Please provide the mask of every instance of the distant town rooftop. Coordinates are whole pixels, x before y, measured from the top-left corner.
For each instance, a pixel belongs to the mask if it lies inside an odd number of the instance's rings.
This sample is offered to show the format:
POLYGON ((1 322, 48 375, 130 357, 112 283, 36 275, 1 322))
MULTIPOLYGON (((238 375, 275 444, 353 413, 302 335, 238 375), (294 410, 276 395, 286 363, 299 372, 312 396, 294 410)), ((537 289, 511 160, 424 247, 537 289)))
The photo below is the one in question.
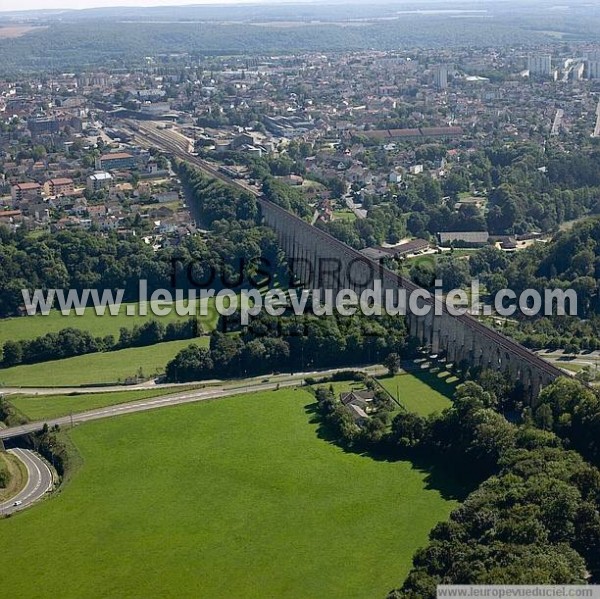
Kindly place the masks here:
POLYGON ((131 154, 123 152, 114 152, 116 153, 111 153, 100 156, 102 161, 111 160, 116 160, 132 158, 134 157, 131 154))
POLYGON ((365 131, 360 134, 371 139, 377 140, 415 139, 459 137, 463 135, 463 129, 460 127, 430 127, 428 128, 390 129, 365 131))

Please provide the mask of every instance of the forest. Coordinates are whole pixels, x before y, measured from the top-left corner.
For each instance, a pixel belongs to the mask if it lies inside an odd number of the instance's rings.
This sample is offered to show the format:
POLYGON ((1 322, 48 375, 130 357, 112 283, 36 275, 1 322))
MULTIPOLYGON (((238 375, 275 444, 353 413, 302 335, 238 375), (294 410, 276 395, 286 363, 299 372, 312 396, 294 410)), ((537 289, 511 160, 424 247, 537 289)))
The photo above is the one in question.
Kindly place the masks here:
POLYGON ((600 218, 594 217, 578 223, 570 230, 559 233, 549 244, 538 243, 528 249, 511 254, 504 253, 491 247, 484 248, 473 253, 468 262, 464 261, 459 269, 478 279, 492 296, 502 289, 513 289, 518 295, 529 288, 542 293, 546 289, 573 289, 577 295, 577 316, 553 316, 533 318, 522 318, 517 322, 503 324, 503 331, 528 347, 539 349, 565 349, 568 353, 600 348, 598 340, 600 333, 600 308, 598 282, 600 278, 600 218))
POLYGON ((192 195, 191 202, 210 231, 185 237, 179 245, 166 247, 155 252, 137 236, 120 237, 116 234, 80 230, 62 231, 33 236, 20 229, 15 234, 0 225, 0 317, 21 315, 23 302, 22 289, 73 289, 79 292, 85 289, 110 290, 124 289, 124 302, 138 301, 140 279, 147 280, 149 293, 157 289, 196 288, 199 282, 210 280, 214 288, 219 289, 226 283, 234 288, 256 282, 283 269, 284 262, 273 231, 257 224, 258 212, 253 196, 239 193, 184 166, 181 171, 182 179, 192 195))
POLYGON ((166 367, 166 379, 170 382, 182 382, 220 378, 240 378, 276 372, 301 372, 308 369, 321 369, 381 362, 391 353, 405 352, 407 341, 407 333, 404 318, 384 316, 375 318, 357 315, 353 317, 316 317, 308 312, 302 317, 291 315, 275 318, 263 313, 252 319, 247 327, 239 327, 240 316, 222 317, 217 331, 212 334, 209 348, 205 349, 193 344, 179 353, 166 367), (237 334, 228 335, 224 331, 237 334))
POLYGON ((182 53, 194 56, 219 54, 226 55, 246 53, 265 54, 276 52, 291 53, 301 51, 338 51, 370 49, 375 45, 379 49, 390 49, 419 47, 426 40, 429 47, 442 47, 462 45, 467 38, 472 45, 481 46, 549 41, 549 37, 542 32, 527 31, 512 19, 491 23, 485 19, 478 19, 478 27, 473 27, 473 19, 459 19, 449 20, 441 16, 422 19, 409 16, 391 22, 384 20, 364 23, 359 27, 346 27, 338 23, 315 23, 309 29, 301 22, 282 28, 259 24, 238 22, 174 21, 171 15, 162 22, 127 22, 132 16, 124 19, 83 18, 71 22, 67 19, 58 22, 48 18, 39 24, 47 26, 17 39, 0 40, 0 50, 3 56, 1 71, 8 73, 20 70, 73 69, 142 64, 145 56, 152 55, 182 53))
MULTIPOLYGON (((474 489, 447 522, 440 523, 430 533, 429 544, 414 555, 413 569, 401 588, 391 591, 387 599, 434 599, 438 584, 586 584, 590 574, 593 582, 600 573, 600 474, 597 457, 591 465, 574 449, 585 450, 591 439, 573 448, 570 441, 578 431, 572 430, 573 436, 554 434, 526 409, 519 423, 509 422, 499 411, 502 393, 497 395, 491 382, 498 383, 498 374, 482 375, 483 386, 472 380, 458 386, 452 408, 425 418, 409 412, 400 412, 389 425, 390 413, 385 409, 379 410, 364 427, 358 427, 330 389, 322 388, 316 391, 318 411, 324 425, 336 440, 350 451, 366 452, 389 459, 405 459, 450 471, 457 471, 456 465, 469 463, 469 470, 462 472, 474 489)), ((543 392, 543 405, 559 396, 574 404, 584 392, 579 382, 559 380, 543 392)), ((587 428, 588 435, 594 435, 593 428, 587 428)), ((511 385, 503 385, 505 394, 511 385)))

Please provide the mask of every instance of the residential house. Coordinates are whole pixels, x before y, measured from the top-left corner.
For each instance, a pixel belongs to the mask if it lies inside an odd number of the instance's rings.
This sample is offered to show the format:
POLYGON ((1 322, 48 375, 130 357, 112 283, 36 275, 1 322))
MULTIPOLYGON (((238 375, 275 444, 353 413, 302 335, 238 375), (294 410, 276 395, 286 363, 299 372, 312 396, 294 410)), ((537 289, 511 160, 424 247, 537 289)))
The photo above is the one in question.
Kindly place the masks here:
POLYGON ((473 232, 439 232, 438 235, 441 246, 454 244, 481 245, 487 244, 489 240, 489 233, 486 231, 477 231, 473 232))
POLYGON ((115 152, 103 155, 96 160, 96 168, 99 170, 109 170, 130 169, 136 166, 135 157, 128 153, 122 152, 115 152))

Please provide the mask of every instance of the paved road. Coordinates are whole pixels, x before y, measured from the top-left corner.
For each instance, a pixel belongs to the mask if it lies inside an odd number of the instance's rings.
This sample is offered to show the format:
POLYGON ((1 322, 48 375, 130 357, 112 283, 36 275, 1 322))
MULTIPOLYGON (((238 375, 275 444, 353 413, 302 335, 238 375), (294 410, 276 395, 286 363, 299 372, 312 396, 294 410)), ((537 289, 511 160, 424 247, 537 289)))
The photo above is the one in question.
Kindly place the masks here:
POLYGON ((25 449, 13 449, 8 451, 25 464, 28 475, 27 483, 21 492, 8 501, 0 504, 0 516, 8 515, 27 508, 40 499, 53 488, 53 477, 51 469, 46 462, 33 452, 25 449), (22 502, 18 505, 14 505, 16 502, 22 502))
POLYGON ((300 383, 297 379, 278 383, 249 384, 238 388, 217 388, 191 391, 184 393, 174 394, 110 406, 68 416, 11 427, 0 430, 0 440, 9 439, 41 430, 46 422, 51 427, 55 425, 65 427, 95 420, 171 406, 203 401, 242 394, 254 391, 272 390, 278 386, 283 387, 296 386, 300 383))
POLYGON ((282 374, 271 374, 232 381, 221 380, 217 379, 185 383, 157 383, 153 380, 134 385, 88 386, 56 387, 0 387, 0 395, 7 395, 20 394, 45 396, 56 395, 85 394, 94 394, 146 390, 155 390, 176 391, 178 387, 188 387, 196 385, 200 388, 229 388, 250 385, 252 386, 268 378, 270 382, 274 383, 288 381, 292 379, 299 383, 306 377, 321 377, 328 376, 340 371, 357 370, 375 376, 383 373, 387 370, 379 365, 362 366, 352 366, 341 368, 300 372, 293 374, 286 373, 282 374))
MULTIPOLYGON (((16 394, 37 395, 67 395, 75 393, 78 394, 95 394, 142 390, 165 390, 176 389, 179 387, 188 387, 196 383, 158 383, 154 380, 132 385, 85 386, 43 387, 0 387, 0 395, 12 395, 16 394)), ((222 383, 220 380, 209 381, 197 382, 198 386, 222 383)))
MULTIPOLYGON (((0 441, 39 431, 47 424, 51 427, 57 425, 64 427, 110 417, 172 406, 209 400, 232 396, 258 391, 274 390, 279 388, 300 386, 306 376, 326 376, 345 369, 333 369, 328 371, 298 373, 294 375, 280 375, 269 378, 268 382, 260 382, 256 380, 243 381, 218 387, 212 387, 130 402, 96 409, 76 414, 43 421, 33 422, 18 426, 0 429, 0 441)), ((386 370, 379 366, 356 369, 373 375, 382 374, 386 370)))

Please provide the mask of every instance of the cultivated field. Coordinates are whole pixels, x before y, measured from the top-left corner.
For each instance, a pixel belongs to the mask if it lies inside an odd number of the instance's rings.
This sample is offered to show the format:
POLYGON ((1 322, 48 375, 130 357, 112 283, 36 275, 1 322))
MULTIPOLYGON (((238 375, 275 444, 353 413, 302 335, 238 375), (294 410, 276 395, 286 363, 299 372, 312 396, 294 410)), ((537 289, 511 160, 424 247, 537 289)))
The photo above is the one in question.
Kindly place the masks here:
POLYGON ((163 372, 166 365, 180 350, 193 343, 200 345, 208 346, 209 337, 161 343, 151 346, 126 349, 112 352, 96 353, 60 360, 30 365, 22 365, 0 370, 0 385, 7 386, 39 387, 46 386, 79 386, 97 384, 121 383, 139 374, 146 378, 163 372))
POLYGON ((10 567, 3 570, 2 589, 12 599, 81 599, 83 588, 86 599, 106 597, 158 599, 165 597, 217 599, 313 598, 348 599, 383 596, 407 575, 414 551, 426 543, 428 532, 436 522, 446 518, 456 503, 432 487, 427 475, 404 462, 381 461, 346 452, 318 436, 310 406, 315 399, 304 390, 280 390, 111 419, 78 427, 70 433, 83 458, 83 465, 59 495, 28 511, 0 522, 0 536, 10 540, 10 567))
POLYGON ((24 36, 25 35, 30 32, 42 29, 48 28, 44 26, 24 26, 4 26, 0 27, 0 39, 12 39, 24 36))

